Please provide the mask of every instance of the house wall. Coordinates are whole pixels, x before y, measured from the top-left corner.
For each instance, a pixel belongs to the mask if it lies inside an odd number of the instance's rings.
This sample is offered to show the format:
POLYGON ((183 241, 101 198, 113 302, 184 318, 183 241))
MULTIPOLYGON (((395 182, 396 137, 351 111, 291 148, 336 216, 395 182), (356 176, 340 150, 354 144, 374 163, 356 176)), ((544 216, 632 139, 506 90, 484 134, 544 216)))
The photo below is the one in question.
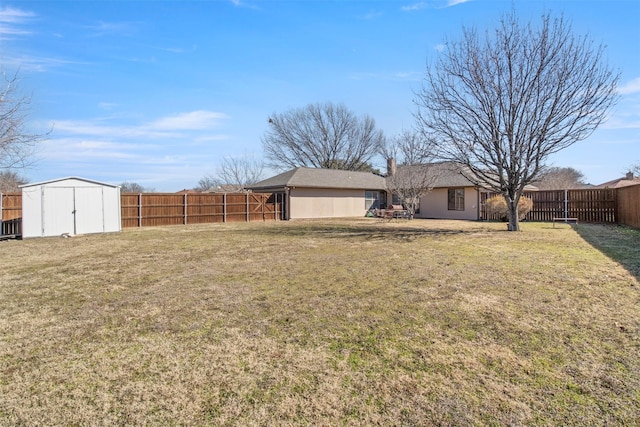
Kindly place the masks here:
POLYGON ((454 219, 475 220, 479 219, 478 198, 478 191, 473 187, 465 187, 464 211, 448 210, 448 188, 438 188, 434 189, 420 199, 420 213, 415 216, 419 218, 446 219, 454 219))
POLYGON ((290 219, 317 218, 344 217, 355 217, 364 216, 366 212, 365 205, 365 190, 318 189, 302 188, 292 188, 290 191, 290 219))

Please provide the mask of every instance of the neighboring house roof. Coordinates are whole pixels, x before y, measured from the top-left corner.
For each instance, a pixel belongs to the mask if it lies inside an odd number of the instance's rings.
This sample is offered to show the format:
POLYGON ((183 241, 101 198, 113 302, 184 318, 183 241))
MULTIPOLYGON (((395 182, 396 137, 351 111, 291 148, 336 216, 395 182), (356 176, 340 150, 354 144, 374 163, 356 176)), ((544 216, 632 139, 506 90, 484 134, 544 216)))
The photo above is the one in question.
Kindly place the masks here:
POLYGON ((245 191, 242 185, 236 184, 222 184, 211 187, 202 193, 240 193, 245 191))
POLYGON ((323 169, 303 167, 298 167, 293 169, 251 185, 246 188, 256 190, 276 189, 287 187, 320 188, 353 189, 386 190, 385 178, 370 172, 361 172, 331 169, 323 169))
MULTIPOLYGON (((419 168, 427 168, 427 177, 424 181, 429 183, 434 188, 468 187, 472 186, 477 188, 477 185, 467 178, 463 172, 467 171, 466 175, 468 176, 472 174, 467 168, 454 162, 439 162, 435 163, 411 165, 401 165, 397 166, 396 174, 401 175, 405 173, 411 173, 419 168)), ((525 191, 536 191, 539 189, 533 185, 525 185, 525 191)))
POLYGON ((630 172, 624 177, 609 181, 592 188, 618 188, 630 186, 635 185, 640 185, 640 177, 634 177, 633 173, 630 172))

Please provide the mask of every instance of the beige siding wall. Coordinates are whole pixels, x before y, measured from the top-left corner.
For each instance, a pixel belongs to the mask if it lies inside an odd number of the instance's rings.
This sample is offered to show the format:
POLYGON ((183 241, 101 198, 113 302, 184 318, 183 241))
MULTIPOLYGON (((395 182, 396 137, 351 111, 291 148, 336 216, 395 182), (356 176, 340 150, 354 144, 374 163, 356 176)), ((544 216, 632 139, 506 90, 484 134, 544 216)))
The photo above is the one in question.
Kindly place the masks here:
POLYGON ((353 217, 364 216, 366 212, 365 207, 365 190, 312 189, 290 189, 290 219, 317 218, 342 217, 353 217))
POLYGON ((465 188, 464 211, 448 210, 448 188, 436 188, 420 199, 420 213, 415 217, 424 218, 451 219, 456 219, 475 220, 479 218, 478 201, 478 192, 472 187, 465 188))

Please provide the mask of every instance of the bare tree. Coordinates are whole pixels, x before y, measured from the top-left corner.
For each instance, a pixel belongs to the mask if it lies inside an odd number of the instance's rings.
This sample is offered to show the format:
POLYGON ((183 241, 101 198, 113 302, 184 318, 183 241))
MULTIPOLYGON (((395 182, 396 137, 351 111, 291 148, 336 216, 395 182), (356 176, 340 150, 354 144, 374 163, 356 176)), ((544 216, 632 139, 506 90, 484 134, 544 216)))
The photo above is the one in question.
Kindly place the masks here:
POLYGON ((198 181, 198 183, 194 190, 200 192, 206 192, 211 190, 217 187, 221 184, 218 179, 210 175, 206 175, 198 181))
POLYGON ((0 193, 19 192, 21 185, 27 184, 28 180, 17 173, 18 172, 7 170, 9 171, 0 171, 0 193))
POLYGON ((19 80, 17 71, 13 76, 8 76, 0 70, 4 83, 0 91, 0 169, 9 169, 22 168, 28 165, 35 151, 36 145, 46 137, 48 133, 43 134, 31 133, 27 128, 27 119, 30 112, 31 97, 20 94, 18 87, 19 80))
POLYGON ((409 131, 404 131, 385 145, 381 153, 386 158, 389 165, 388 175, 386 179, 387 188, 402 201, 412 219, 415 214, 421 197, 432 190, 438 178, 437 169, 433 167, 433 156, 432 141, 426 140, 420 133, 409 131))
POLYGON ((367 115, 359 118, 342 104, 324 103, 326 104, 312 104, 280 114, 273 114, 269 120, 269 129, 261 139, 270 166, 278 170, 303 166, 321 168, 351 170, 362 170, 370 167, 369 163, 379 150, 384 140, 383 131, 376 129, 374 119, 367 115))
POLYGON ((636 176, 640 176, 640 162, 638 162, 638 163, 629 167, 629 172, 633 173, 636 176))
POLYGON ((121 188, 121 193, 147 193, 154 192, 156 188, 145 187, 138 183, 125 181, 119 185, 121 188))
POLYGON ((226 191, 231 192, 239 192, 244 191, 246 187, 263 179, 264 169, 264 162, 252 155, 247 154, 237 157, 227 157, 223 159, 217 170, 216 176, 207 175, 200 180, 196 189, 198 191, 205 191, 221 187, 226 191))
POLYGON ((501 194, 509 207, 509 230, 519 230, 517 207, 525 186, 537 178, 548 156, 588 137, 605 119, 607 111, 617 101, 616 88, 619 77, 603 63, 603 46, 594 47, 587 37, 575 37, 565 18, 552 19, 548 14, 543 16, 539 27, 519 23, 515 11, 505 15, 495 32, 487 32, 483 39, 474 29, 463 29, 463 36, 460 42, 446 42, 440 57, 427 71, 422 90, 416 96, 418 124, 426 136, 436 140, 439 156, 466 166, 470 172, 466 177, 475 183, 501 194))
POLYGON ((239 157, 227 157, 223 159, 218 171, 218 180, 224 184, 237 187, 232 191, 243 191, 246 187, 263 179, 264 165, 263 161, 251 155, 246 155, 239 157))
POLYGON ((584 177, 583 173, 571 167, 551 167, 541 172, 538 179, 532 183, 540 190, 553 190, 576 189, 581 188, 585 186, 584 177))

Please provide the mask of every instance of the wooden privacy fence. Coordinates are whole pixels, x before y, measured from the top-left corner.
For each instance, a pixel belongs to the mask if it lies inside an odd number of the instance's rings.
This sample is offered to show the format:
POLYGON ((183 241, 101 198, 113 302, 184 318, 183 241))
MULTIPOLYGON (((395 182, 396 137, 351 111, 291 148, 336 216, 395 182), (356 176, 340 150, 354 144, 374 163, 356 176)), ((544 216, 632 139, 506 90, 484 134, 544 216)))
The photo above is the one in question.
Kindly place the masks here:
MULTIPOLYGON (((556 218, 577 218, 579 222, 612 223, 618 222, 618 189, 581 189, 579 190, 554 190, 525 192, 524 196, 531 198, 533 202, 533 208, 526 216, 525 220, 532 221, 549 222, 556 218)), ((492 194, 482 193, 481 201, 484 208, 484 203, 492 194)), ((501 218, 489 218, 485 210, 482 209, 482 219, 496 220, 501 218)), ((639 198, 634 203, 638 203, 639 198)))
POLYGON ((271 194, 253 193, 189 193, 181 194, 147 193, 138 194, 124 193, 121 197, 121 215, 122 227, 135 227, 188 224, 262 221, 282 219, 284 202, 283 195, 278 193, 271 194))
POLYGON ((617 222, 623 224, 640 229, 640 185, 635 185, 633 186, 625 187, 617 189, 618 207, 618 213, 617 222))
MULTIPOLYGON (((133 227, 220 222, 238 222, 284 220, 285 200, 283 193, 264 194, 258 193, 194 193, 180 194, 146 193, 140 194, 126 193, 121 195, 121 215, 122 227, 133 227)), ((525 218, 530 221, 551 221, 555 217, 567 217, 578 218, 578 222, 591 222, 616 223, 640 228, 640 185, 615 189, 556 190, 550 191, 525 192, 525 195, 533 199, 533 209, 525 218)), ((1 225, 0 235, 20 234, 22 215, 22 198, 20 193, 7 193, 0 196, 1 225)), ((488 218, 483 204, 490 195, 486 193, 481 193, 482 219, 500 219, 488 218)))
POLYGON ((0 217, 0 236, 15 235, 21 235, 22 211, 22 198, 21 193, 0 193, 0 208, 1 212, 0 217))

